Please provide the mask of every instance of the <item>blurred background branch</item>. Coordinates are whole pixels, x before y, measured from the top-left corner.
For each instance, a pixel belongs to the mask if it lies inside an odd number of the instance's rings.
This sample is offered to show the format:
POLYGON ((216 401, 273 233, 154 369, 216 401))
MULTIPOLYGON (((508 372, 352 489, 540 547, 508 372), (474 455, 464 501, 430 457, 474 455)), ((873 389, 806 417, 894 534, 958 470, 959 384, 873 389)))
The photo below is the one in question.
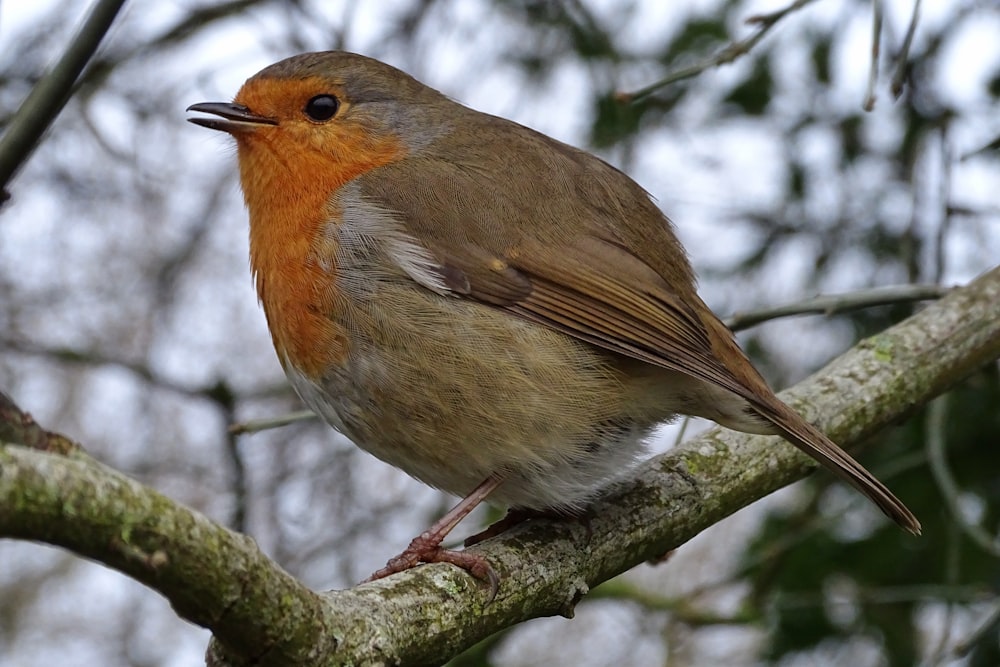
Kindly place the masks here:
POLYGON ((9 123, 0 140, 0 203, 7 199, 7 185, 22 163, 27 160, 44 133, 71 96, 75 83, 105 36, 123 4, 125 0, 96 0, 94 5, 86 20, 58 62, 32 87, 31 92, 9 123))
POLYGON ((809 4, 815 0, 796 0, 783 9, 763 14, 756 14, 746 19, 745 24, 757 26, 756 32, 744 39, 732 42, 719 50, 711 57, 696 64, 678 69, 655 82, 633 92, 620 92, 614 97, 623 104, 635 103, 665 87, 686 79, 695 77, 710 69, 729 64, 746 55, 785 17, 809 4))

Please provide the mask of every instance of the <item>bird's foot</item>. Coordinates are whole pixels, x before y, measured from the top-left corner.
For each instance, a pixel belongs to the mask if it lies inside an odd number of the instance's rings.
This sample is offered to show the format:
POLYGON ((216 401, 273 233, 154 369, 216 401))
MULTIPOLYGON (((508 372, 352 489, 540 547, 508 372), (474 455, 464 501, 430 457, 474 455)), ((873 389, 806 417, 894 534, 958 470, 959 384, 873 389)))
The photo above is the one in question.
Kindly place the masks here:
POLYGON ((490 601, 497 595, 500 579, 496 572, 484 556, 468 552, 446 549, 440 546, 441 538, 428 531, 415 538, 405 550, 387 562, 386 566, 378 570, 361 583, 366 583, 408 570, 422 563, 450 563, 466 571, 474 577, 489 585, 490 589, 490 601))

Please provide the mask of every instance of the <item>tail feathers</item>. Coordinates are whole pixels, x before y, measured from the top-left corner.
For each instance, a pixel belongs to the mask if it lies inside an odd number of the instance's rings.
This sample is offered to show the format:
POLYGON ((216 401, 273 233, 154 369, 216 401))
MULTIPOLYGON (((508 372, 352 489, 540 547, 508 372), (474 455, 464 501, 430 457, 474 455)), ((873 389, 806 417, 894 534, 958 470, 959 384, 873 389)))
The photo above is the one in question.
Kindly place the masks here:
POLYGON ((779 433, 795 446, 861 492, 875 504, 887 516, 910 533, 918 536, 921 531, 920 523, 910 510, 881 482, 846 452, 776 397, 773 402, 751 401, 756 412, 775 426, 779 433))

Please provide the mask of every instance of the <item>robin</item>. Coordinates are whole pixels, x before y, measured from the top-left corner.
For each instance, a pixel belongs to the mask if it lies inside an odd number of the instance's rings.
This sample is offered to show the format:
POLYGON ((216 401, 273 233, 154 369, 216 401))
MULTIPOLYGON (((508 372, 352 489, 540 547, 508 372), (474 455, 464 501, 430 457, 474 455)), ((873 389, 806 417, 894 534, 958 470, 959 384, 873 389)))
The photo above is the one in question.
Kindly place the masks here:
POLYGON ((913 534, 921 530, 917 519, 886 487, 838 446, 775 396, 726 328, 697 295, 693 270, 668 220, 639 185, 603 160, 515 123, 466 108, 388 64, 352 53, 333 51, 294 56, 266 68, 246 81, 232 103, 198 103, 188 109, 213 116, 189 118, 198 125, 228 133, 236 139, 241 184, 249 214, 251 267, 279 360, 296 392, 323 419, 368 452, 434 487, 465 497, 462 502, 372 577, 381 577, 426 562, 453 562, 496 586, 496 575, 482 556, 441 548, 442 539, 484 498, 516 510, 573 513, 635 461, 653 427, 680 414, 700 416, 741 432, 780 435, 870 498, 886 515, 913 534))

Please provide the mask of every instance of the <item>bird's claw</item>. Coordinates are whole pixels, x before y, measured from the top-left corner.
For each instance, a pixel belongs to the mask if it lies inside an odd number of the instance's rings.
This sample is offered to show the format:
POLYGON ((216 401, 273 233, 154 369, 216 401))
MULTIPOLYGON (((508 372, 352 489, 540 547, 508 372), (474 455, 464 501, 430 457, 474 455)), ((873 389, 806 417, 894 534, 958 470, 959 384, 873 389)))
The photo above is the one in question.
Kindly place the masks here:
POLYGON ((500 578, 486 558, 480 555, 464 551, 456 551, 443 548, 423 534, 414 539, 404 551, 389 560, 386 565, 361 582, 366 583, 408 570, 422 563, 449 563, 462 569, 489 586, 488 603, 494 599, 499 589, 500 578))

